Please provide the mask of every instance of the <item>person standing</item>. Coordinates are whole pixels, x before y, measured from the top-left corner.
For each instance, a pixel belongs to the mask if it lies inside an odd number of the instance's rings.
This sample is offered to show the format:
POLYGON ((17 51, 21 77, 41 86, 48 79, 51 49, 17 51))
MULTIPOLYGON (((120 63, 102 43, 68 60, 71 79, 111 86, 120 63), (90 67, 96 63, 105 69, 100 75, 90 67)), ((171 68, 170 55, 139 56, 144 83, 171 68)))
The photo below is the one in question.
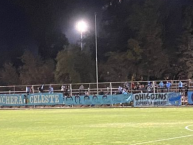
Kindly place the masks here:
POLYGON ((118 94, 122 94, 122 91, 123 89, 120 85, 118 88, 118 94))
POLYGON ((65 92, 65 85, 62 85, 61 87, 61 91, 64 92, 65 92))
POLYGON ((28 96, 31 90, 29 86, 26 86, 26 92, 28 96))
POLYGON ((79 95, 83 95, 84 93, 84 86, 82 84, 79 88, 79 95))
POLYGON ((163 92, 164 84, 162 80, 159 84, 159 88, 161 89, 161 92, 163 92))
POLYGON ((189 87, 186 83, 184 89, 185 87, 185 97, 189 96, 188 95, 188 93, 189 87))
POLYGON ((183 85, 182 81, 179 81, 178 85, 179 89, 179 92, 182 92, 183 85))
POLYGON ((44 83, 42 86, 38 88, 39 92, 39 93, 43 93, 44 85, 44 83))
POLYGON ((54 91, 53 87, 50 85, 49 90, 49 94, 52 94, 54 91))
POLYGON ((147 88, 147 92, 150 93, 152 92, 152 86, 151 82, 148 82, 147 88))
POLYGON ((167 92, 171 91, 170 90, 171 84, 168 80, 166 84, 167 92))

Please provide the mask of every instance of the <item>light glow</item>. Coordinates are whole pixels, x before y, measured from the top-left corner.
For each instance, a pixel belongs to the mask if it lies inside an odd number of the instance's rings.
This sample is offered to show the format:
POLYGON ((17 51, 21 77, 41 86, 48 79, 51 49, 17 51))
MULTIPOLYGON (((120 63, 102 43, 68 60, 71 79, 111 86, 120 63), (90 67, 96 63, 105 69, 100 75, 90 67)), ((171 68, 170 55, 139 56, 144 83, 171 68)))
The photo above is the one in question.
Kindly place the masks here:
POLYGON ((87 31, 88 27, 87 23, 84 21, 82 20, 78 22, 76 26, 76 29, 82 33, 87 31))

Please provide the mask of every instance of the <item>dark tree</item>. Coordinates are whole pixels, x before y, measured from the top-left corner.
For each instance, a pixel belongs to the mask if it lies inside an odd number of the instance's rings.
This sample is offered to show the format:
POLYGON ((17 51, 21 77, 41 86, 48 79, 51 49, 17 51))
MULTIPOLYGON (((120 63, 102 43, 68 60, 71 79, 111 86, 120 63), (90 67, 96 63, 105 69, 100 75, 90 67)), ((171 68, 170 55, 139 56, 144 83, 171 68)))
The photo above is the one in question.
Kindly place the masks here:
POLYGON ((12 66, 14 65, 10 63, 6 63, 3 65, 3 69, 0 71, 0 75, 1 85, 18 85, 20 84, 19 75, 17 70, 16 67, 12 66))
POLYGON ((93 64, 94 64, 90 56, 90 55, 85 52, 80 50, 80 47, 79 47, 72 45, 59 52, 56 59, 57 61, 55 76, 56 81, 61 83, 78 82, 93 82, 94 80, 94 75, 95 75, 93 71, 95 67, 93 64))

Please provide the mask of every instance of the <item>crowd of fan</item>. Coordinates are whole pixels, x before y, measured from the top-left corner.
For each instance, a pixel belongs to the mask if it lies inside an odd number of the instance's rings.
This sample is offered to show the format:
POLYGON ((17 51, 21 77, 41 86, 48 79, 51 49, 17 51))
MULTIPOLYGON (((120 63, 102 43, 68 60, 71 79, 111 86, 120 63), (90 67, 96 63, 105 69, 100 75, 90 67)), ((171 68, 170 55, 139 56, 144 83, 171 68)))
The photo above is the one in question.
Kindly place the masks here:
MULTIPOLYGON (((156 92, 154 93, 162 92, 160 93, 166 92, 170 92, 174 91, 173 89, 172 91, 172 82, 168 81, 165 82, 161 81, 158 83, 154 82, 150 82, 150 81, 146 83, 138 83, 140 82, 134 83, 128 83, 126 82, 123 87, 119 86, 118 88, 118 92, 117 92, 118 94, 135 93, 151 93, 156 92)), ((180 81, 176 84, 178 85, 177 88, 179 89, 176 89, 174 90, 179 92, 182 93, 184 92, 187 97, 188 87, 188 85, 187 84, 182 82, 183 81, 180 81)))
MULTIPOLYGON (((170 92, 175 91, 171 89, 173 84, 171 81, 167 81, 165 82, 161 81, 158 83, 148 81, 150 82, 141 82, 143 83, 137 82, 133 83, 129 82, 125 82, 123 86, 124 87, 120 86, 118 87, 117 91, 113 90, 113 94, 120 94, 137 93, 157 93, 170 92)), ((177 82, 178 88, 177 92, 184 93, 185 96, 187 96, 188 89, 189 89, 187 84, 182 82, 182 81, 177 82)), ((61 91, 65 96, 69 96, 70 90, 69 86, 62 85, 61 87, 61 91)), ((85 90, 83 85, 80 85, 78 95, 89 95, 89 94, 88 90, 85 90)), ((104 89, 100 89, 99 91, 99 95, 106 95, 110 94, 110 88, 108 87, 107 87, 105 92, 104 89)), ((32 87, 26 86, 26 93, 28 94, 34 92, 32 89, 32 87)), ((41 86, 37 88, 39 93, 43 93, 44 91, 44 85, 41 86)), ((54 91, 53 87, 50 84, 49 88, 48 93, 53 93, 54 91)), ((175 90, 176 92, 176 89, 175 90)))

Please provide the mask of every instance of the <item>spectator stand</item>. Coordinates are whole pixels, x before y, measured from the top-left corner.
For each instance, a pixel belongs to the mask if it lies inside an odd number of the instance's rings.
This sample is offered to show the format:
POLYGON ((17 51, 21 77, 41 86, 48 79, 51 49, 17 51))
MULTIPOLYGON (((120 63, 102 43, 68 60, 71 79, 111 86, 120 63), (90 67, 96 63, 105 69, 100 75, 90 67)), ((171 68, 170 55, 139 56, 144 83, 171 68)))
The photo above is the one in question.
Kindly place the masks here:
MULTIPOLYGON (((170 92, 179 92, 179 86, 178 84, 180 80, 156 80, 154 81, 135 81, 115 82, 102 82, 98 83, 98 90, 99 94, 111 95, 120 93, 118 89, 120 87, 125 91, 128 93, 160 93, 161 91, 159 87, 159 82, 163 81, 164 85, 163 92, 167 92, 167 90, 166 85, 167 81, 171 82, 170 92)), ((79 95, 86 95, 84 94, 91 95, 96 95, 97 93, 97 84, 95 83, 75 83, 71 84, 44 84, 43 91, 43 92, 48 93, 49 91, 49 86, 53 87, 55 93, 62 93, 66 95, 72 96, 79 95), (61 86, 65 86, 65 90, 61 90, 61 86), (83 88, 80 88, 81 85, 83 85, 83 88)), ((26 86, 32 87, 30 93, 39 93, 39 89, 37 89, 43 85, 41 84, 36 84, 34 85, 16 85, 4 86, 0 86, 0 94, 19 94, 26 93, 26 86)), ((182 95, 182 104, 187 104, 187 91, 189 90, 193 90, 193 81, 189 79, 187 80, 181 80, 183 84, 181 95, 182 95)))

